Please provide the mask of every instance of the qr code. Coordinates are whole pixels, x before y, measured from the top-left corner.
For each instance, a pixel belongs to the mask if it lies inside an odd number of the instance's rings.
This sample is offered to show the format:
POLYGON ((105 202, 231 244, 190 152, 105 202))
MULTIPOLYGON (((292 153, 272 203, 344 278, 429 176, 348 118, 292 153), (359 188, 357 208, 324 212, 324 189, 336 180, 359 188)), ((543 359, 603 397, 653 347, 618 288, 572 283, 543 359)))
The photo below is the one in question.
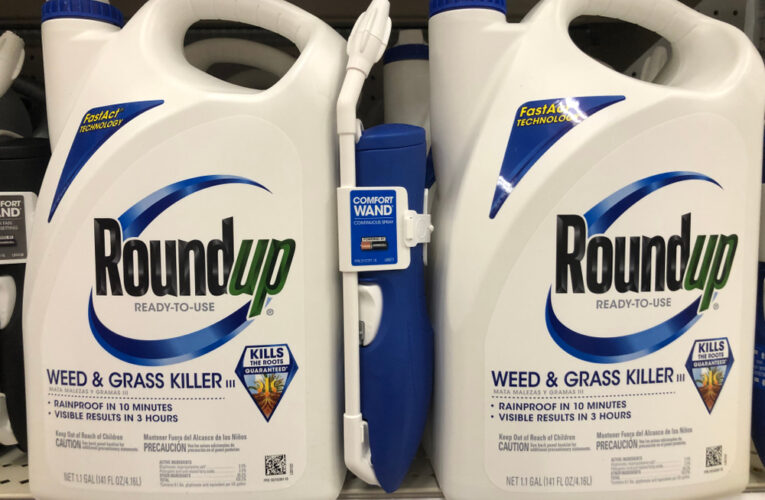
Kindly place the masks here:
POLYGON ((714 447, 707 447, 706 452, 706 467, 714 467, 722 465, 723 453, 723 446, 716 446, 714 447))
POLYGON ((286 455, 282 454, 283 455, 269 455, 265 457, 265 476, 275 476, 284 475, 287 473, 286 464, 286 455))

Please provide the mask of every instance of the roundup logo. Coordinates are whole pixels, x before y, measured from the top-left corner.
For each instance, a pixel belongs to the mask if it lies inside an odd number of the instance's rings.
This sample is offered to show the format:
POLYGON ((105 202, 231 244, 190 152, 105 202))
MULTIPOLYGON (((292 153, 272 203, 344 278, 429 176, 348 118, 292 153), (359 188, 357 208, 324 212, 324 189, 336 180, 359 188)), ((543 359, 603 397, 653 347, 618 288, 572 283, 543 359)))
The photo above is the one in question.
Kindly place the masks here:
POLYGON ((95 292, 97 296, 123 296, 142 297, 149 294, 159 297, 171 296, 246 295, 251 297, 248 302, 218 322, 200 330, 173 338, 158 340, 140 340, 113 332, 100 321, 95 310, 92 294, 89 303, 89 319, 92 332, 101 346, 116 357, 130 363, 148 366, 168 365, 196 358, 213 350, 235 337, 256 317, 260 315, 271 297, 280 293, 286 284, 296 248, 295 240, 244 239, 234 254, 234 217, 221 220, 221 238, 205 242, 198 240, 153 240, 146 242, 139 237, 155 219, 176 202, 201 190, 224 184, 245 184, 270 192, 264 186, 245 178, 233 176, 204 176, 181 181, 155 192, 129 209, 118 219, 94 219, 95 273, 95 292))
POLYGON ((725 287, 730 276, 738 243, 738 235, 713 234, 693 236, 691 213, 684 214, 679 221, 680 233, 667 238, 646 235, 610 237, 603 235, 617 219, 643 198, 662 188, 675 183, 696 180, 722 187, 711 178, 694 172, 670 172, 646 178, 629 185, 602 201, 583 215, 561 215, 557 216, 555 294, 603 294, 609 292, 637 294, 656 292, 698 291, 699 297, 683 310, 660 324, 643 331, 615 337, 599 337, 576 332, 567 327, 556 315, 552 305, 552 289, 548 295, 546 310, 546 320, 549 332, 557 344, 568 353, 582 360, 599 363, 615 363, 635 359, 659 350, 683 335, 708 309, 717 292, 725 287))

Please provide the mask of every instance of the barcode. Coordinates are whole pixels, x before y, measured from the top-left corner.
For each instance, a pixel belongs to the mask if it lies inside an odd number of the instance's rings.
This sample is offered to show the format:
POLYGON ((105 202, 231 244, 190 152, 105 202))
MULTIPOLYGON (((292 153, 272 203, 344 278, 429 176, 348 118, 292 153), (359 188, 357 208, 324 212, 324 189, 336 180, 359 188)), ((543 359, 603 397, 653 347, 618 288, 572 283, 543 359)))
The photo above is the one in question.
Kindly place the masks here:
POLYGON ((265 457, 265 476, 271 476, 286 475, 286 455, 282 454, 283 455, 270 455, 265 457))
POLYGON ((714 467, 722 465, 723 454, 723 450, 722 446, 716 446, 714 447, 707 447, 706 452, 706 467, 714 467))

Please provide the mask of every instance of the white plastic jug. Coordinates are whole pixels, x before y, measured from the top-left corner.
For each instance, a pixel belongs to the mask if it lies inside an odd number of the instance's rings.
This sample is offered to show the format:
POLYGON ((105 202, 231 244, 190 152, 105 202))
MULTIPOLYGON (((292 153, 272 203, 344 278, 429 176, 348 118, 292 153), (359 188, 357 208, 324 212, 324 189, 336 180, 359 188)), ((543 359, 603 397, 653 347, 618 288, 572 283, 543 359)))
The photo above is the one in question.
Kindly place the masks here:
POLYGON ((254 498, 336 499, 345 475, 341 452, 339 279, 337 275, 335 107, 345 64, 345 40, 319 19, 282 0, 151 0, 120 30, 121 15, 109 4, 52 0, 44 5, 43 43, 54 154, 40 194, 28 268, 24 318, 32 493, 39 499, 81 499, 254 498), (193 67, 184 57, 183 38, 189 26, 203 18, 241 22, 271 30, 295 43, 302 54, 279 82, 263 92, 225 83, 193 67))
POLYGON ((748 480, 753 329, 765 85, 762 60, 742 32, 670 0, 544 0, 519 24, 506 24, 504 0, 432 0, 429 29, 433 152, 440 196, 435 212, 435 263, 432 305, 436 336, 434 463, 438 481, 448 499, 571 498, 693 498, 742 491, 748 480), (654 85, 614 72, 581 52, 570 39, 567 26, 577 17, 588 14, 617 18, 654 30, 672 43, 672 57, 654 85))

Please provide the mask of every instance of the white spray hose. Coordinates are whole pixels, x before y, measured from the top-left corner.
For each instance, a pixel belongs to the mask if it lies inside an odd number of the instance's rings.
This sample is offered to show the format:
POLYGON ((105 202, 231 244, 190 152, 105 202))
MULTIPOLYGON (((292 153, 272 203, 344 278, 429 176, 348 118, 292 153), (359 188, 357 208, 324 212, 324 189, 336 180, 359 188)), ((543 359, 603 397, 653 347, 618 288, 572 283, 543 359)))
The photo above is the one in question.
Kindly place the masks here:
MULTIPOLYGON (((361 126, 357 119, 357 106, 363 85, 373 66, 382 56, 387 46, 391 31, 391 21, 389 17, 390 4, 388 0, 372 0, 370 6, 358 19, 348 40, 347 53, 349 57, 346 76, 339 95, 337 109, 337 122, 339 141, 340 173, 340 188, 352 188, 356 186, 355 148, 361 134, 361 126)), ((345 463, 351 472, 368 484, 379 485, 371 461, 368 428, 361 414, 359 309, 358 284, 358 272, 344 272, 342 277, 343 300, 345 381, 344 446, 345 463)))
POLYGON ((9 31, 5 31, 0 38, 0 97, 6 93, 20 72, 23 65, 25 53, 23 40, 19 36, 9 31))

